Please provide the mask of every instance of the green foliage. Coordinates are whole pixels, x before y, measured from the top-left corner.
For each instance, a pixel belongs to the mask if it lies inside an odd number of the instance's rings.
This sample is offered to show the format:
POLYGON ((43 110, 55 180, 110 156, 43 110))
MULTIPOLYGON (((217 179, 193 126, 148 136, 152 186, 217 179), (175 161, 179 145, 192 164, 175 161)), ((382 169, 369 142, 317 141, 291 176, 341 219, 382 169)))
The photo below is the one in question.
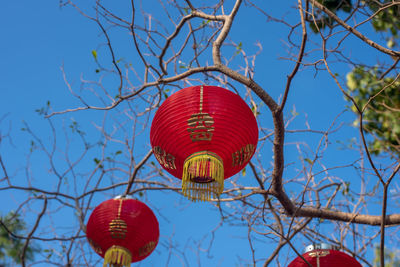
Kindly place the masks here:
MULTIPOLYGON (((395 5, 385 8, 385 4, 386 5, 392 2, 391 0, 365 0, 361 2, 370 12, 372 16, 374 14, 374 16, 371 21, 374 29, 379 32, 388 32, 392 34, 394 38, 399 38, 398 34, 400 29, 400 5, 395 5), (381 10, 379 13, 375 14, 377 11, 381 10)), ((350 13, 354 8, 352 4, 351 0, 317 0, 322 4, 331 11, 336 14, 341 11, 346 13, 350 13)), ((310 28, 316 33, 318 32, 318 28, 323 29, 328 26, 328 28, 332 26, 334 21, 328 16, 322 12, 316 9, 315 14, 315 22, 310 20, 310 28)), ((393 38, 388 38, 388 47, 394 47, 395 43, 393 38)))
MULTIPOLYGON (((316 0, 319 2, 335 14, 341 11, 348 13, 350 13, 352 9, 352 5, 351 0, 316 0)), ((334 21, 328 16, 323 13, 323 12, 319 10, 315 10, 315 21, 313 20, 312 19, 309 23, 310 27, 314 33, 318 33, 318 29, 323 29, 328 26, 328 28, 332 26, 334 21)))
MULTIPOLYGON (((370 144, 371 153, 377 154, 390 151, 400 155, 400 82, 394 82, 394 77, 379 78, 382 74, 377 68, 369 69, 368 70, 362 67, 357 67, 347 74, 347 85, 349 92, 354 98, 359 108, 363 108, 370 98, 374 98, 369 104, 363 115, 363 122, 364 128, 367 132, 371 133, 374 139, 370 144), (380 91, 387 86, 383 92, 380 91)), ((387 6, 393 1, 389 0, 363 0, 360 4, 364 6, 369 13, 374 15, 371 21, 373 29, 378 32, 387 32, 389 35, 385 37, 389 48, 392 48, 397 45, 396 41, 399 37, 400 23, 400 5, 387 6)), ((354 10, 351 0, 317 0, 327 8, 336 14, 341 11, 348 13, 354 10)), ((331 27, 334 21, 321 11, 315 10, 315 22, 310 20, 310 27, 314 32, 318 32, 318 28, 323 30, 326 26, 331 27)), ((351 110, 357 114, 355 106, 351 104, 351 110)))
MULTIPOLYGON (((21 263, 21 255, 25 242, 25 241, 14 237, 0 224, 0 262, 6 262, 7 257, 16 263, 21 263)), ((12 232, 15 235, 19 235, 26 229, 26 225, 24 221, 20 217, 20 215, 11 212, 5 216, 1 218, 2 223, 6 226, 8 230, 12 232)), ((25 257, 27 261, 33 260, 35 253, 39 252, 38 248, 34 246, 29 246, 26 251, 25 257)))
MULTIPOLYGON (((399 251, 395 250, 390 250, 386 248, 385 249, 385 267, 400 267, 400 258, 399 251)), ((381 247, 377 246, 375 248, 375 257, 373 262, 373 266, 376 267, 380 266, 380 248, 381 247)))
MULTIPOLYGON (((369 103, 363 115, 363 121, 364 129, 375 137, 370 146, 371 152, 375 154, 390 151, 400 154, 400 81, 395 81, 390 77, 379 79, 382 74, 377 68, 367 70, 362 67, 357 67, 347 74, 347 86, 350 93, 361 110, 371 97, 372 99, 369 103)), ((357 112, 356 108, 352 105, 351 110, 357 112)))
POLYGON ((78 123, 78 122, 73 119, 70 120, 72 121, 71 124, 70 123, 69 127, 74 134, 75 132, 82 136, 86 135, 84 134, 86 133, 81 130, 81 126, 78 123))
POLYGON ((350 186, 350 182, 345 182, 343 187, 342 189, 342 193, 343 195, 347 195, 349 194, 350 186))
POLYGON ((94 158, 93 161, 95 162, 96 166, 97 166, 101 169, 105 167, 101 164, 101 162, 98 158, 94 158))
POLYGON ((374 0, 365 1, 366 4, 372 12, 376 12, 383 7, 382 11, 375 15, 372 20, 372 25, 376 31, 386 32, 386 31, 390 32, 393 36, 397 38, 400 27, 400 6, 394 5, 388 8, 383 8, 384 4, 387 4, 393 2, 390 0, 382 0, 378 1, 374 0))
POLYGON ((47 101, 45 106, 40 108, 41 109, 37 109, 34 111, 40 115, 47 115, 50 108, 50 101, 47 101))

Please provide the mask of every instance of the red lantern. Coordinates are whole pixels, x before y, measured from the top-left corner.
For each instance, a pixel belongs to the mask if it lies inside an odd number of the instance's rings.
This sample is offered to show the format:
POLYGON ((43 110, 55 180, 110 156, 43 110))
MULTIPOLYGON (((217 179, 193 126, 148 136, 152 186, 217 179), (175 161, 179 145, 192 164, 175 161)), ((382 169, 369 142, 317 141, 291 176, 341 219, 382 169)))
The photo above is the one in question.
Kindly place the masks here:
MULTIPOLYGON (((356 259, 345 253, 334 249, 330 246, 326 244, 317 244, 309 246, 306 250, 307 252, 302 255, 304 259, 314 267, 363 267, 356 259)), ((310 266, 300 257, 298 257, 287 266, 289 267, 306 267, 310 266)))
POLYGON ((150 139, 154 154, 161 166, 171 174, 182 180, 182 190, 184 195, 193 200, 208 200, 212 197, 218 197, 222 192, 225 179, 239 172, 250 160, 255 151, 258 139, 258 129, 255 117, 246 103, 237 95, 228 90, 214 86, 195 86, 183 89, 168 97, 156 112, 151 126, 150 139))
POLYGON ((151 209, 143 203, 137 200, 118 197, 103 202, 95 208, 88 221, 86 232, 87 238, 91 246, 100 256, 104 258, 104 263, 103 267, 108 265, 130 266, 132 262, 136 262, 142 260, 152 253, 158 243, 159 235, 159 227, 157 219, 151 209))

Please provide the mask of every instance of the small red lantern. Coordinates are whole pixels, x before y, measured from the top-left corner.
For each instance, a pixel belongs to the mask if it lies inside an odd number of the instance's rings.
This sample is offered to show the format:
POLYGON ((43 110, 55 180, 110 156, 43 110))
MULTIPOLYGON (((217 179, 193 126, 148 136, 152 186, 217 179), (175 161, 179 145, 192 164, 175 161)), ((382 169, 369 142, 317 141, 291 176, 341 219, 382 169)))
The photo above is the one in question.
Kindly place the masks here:
POLYGON ((254 115, 246 103, 237 95, 228 90, 214 86, 195 86, 183 89, 168 97, 159 108, 154 117, 151 128, 150 139, 154 154, 161 166, 171 174, 182 180, 182 190, 184 195, 193 200, 208 200, 212 197, 217 197, 222 193, 225 179, 239 172, 249 162, 255 151, 258 139, 258 129, 256 120, 254 115))
POLYGON ((97 254, 104 258, 104 263, 103 267, 108 265, 130 266, 132 262, 136 262, 142 260, 152 253, 158 243, 159 235, 159 227, 157 219, 151 209, 143 203, 137 200, 120 197, 103 202, 95 208, 88 221, 86 232, 87 238, 91 246, 97 254))
MULTIPOLYGON (((314 267, 363 267, 356 259, 345 253, 334 249, 332 246, 325 244, 315 244, 307 247, 306 250, 307 252, 302 255, 304 259, 314 267)), ((310 267, 301 257, 298 257, 287 266, 289 267, 310 267)))

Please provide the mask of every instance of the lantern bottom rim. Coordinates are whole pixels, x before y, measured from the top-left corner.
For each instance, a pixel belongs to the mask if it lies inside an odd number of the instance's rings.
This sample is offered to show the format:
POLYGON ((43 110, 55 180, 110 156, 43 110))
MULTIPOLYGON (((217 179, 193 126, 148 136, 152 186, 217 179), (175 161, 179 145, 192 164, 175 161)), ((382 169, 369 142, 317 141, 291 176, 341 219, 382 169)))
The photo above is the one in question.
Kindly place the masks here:
POLYGON ((215 180, 211 178, 213 177, 195 177, 190 180, 196 183, 204 183, 204 184, 213 182, 215 180))
POLYGON ((208 151, 200 151, 191 155, 185 160, 184 165, 182 179, 182 191, 185 196, 194 201, 198 200, 205 201, 218 197, 222 193, 224 185, 224 168, 222 159, 215 153, 208 151))
POLYGON ((106 252, 104 256, 104 260, 103 267, 110 266, 116 266, 114 265, 128 267, 131 265, 132 259, 132 255, 130 251, 128 249, 121 246, 113 245, 106 252))

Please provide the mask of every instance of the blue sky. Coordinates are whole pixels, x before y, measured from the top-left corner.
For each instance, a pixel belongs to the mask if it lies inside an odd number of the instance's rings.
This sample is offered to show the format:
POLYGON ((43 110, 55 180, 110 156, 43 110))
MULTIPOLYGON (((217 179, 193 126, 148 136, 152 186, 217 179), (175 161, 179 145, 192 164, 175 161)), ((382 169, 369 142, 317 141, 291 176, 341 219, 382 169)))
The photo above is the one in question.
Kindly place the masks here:
MULTIPOLYGON (((30 137, 21 128, 25 127, 23 121, 27 122, 35 133, 43 139, 49 138, 49 126, 35 111, 50 101, 51 107, 58 111, 79 106, 79 102, 69 93, 61 69, 62 67, 72 87, 79 91, 81 79, 97 79, 96 66, 91 51, 96 50, 101 61, 107 62, 108 56, 104 47, 105 40, 96 24, 83 17, 70 6, 59 8, 59 1, 26 1, 19 0, 5 2, 0 11, 0 31, 2 38, 0 45, 0 117, 5 116, 0 123, 2 134, 10 132, 12 138, 1 143, 0 152, 17 184, 24 184, 26 175, 23 167, 30 161, 34 184, 44 188, 53 186, 54 177, 46 169, 46 157, 42 154, 29 155, 30 137)), ((247 238, 247 228, 232 226, 226 221, 218 229, 212 245, 212 253, 208 254, 207 249, 212 239, 212 230, 219 226, 220 220, 219 210, 208 203, 191 203, 172 192, 149 192, 147 197, 150 207, 156 211, 160 221, 161 236, 159 245, 155 252, 138 266, 161 266, 168 262, 168 246, 172 244, 178 247, 171 255, 168 266, 246 266, 238 259, 243 258, 245 262, 251 259, 247 238), (178 251, 185 251, 184 258, 178 251)), ((245 50, 250 54, 257 50, 256 41, 263 43, 263 49, 256 61, 255 80, 277 100, 281 97, 288 73, 292 70, 293 62, 280 60, 287 55, 286 39, 288 28, 276 23, 270 23, 261 28, 253 25, 263 25, 265 18, 259 16, 252 18, 254 10, 244 9, 239 12, 230 37, 236 43, 242 42, 245 50)), ((305 129, 307 121, 312 129, 326 131, 340 112, 346 109, 347 104, 338 88, 325 72, 315 73, 313 69, 301 70, 294 80, 285 115, 289 117, 293 109, 299 114, 288 129, 305 129)), ((83 111, 57 116, 53 119, 58 131, 63 132, 74 121, 79 121, 86 133, 94 138, 100 137, 95 125, 99 125, 106 116, 119 118, 119 112, 105 115, 100 111, 83 111)), ((300 159, 294 142, 307 142, 313 151, 322 136, 307 133, 286 136, 287 147, 286 162, 295 164, 300 159)), ((116 39, 117 57, 133 63, 139 59, 133 51, 129 36, 116 32, 112 36, 116 39)), ((355 116, 346 111, 339 119, 344 125, 340 133, 332 135, 331 142, 346 142, 353 137, 357 137, 357 131, 350 126, 355 116)), ((330 167, 351 163, 355 154, 343 154, 335 145, 323 154, 330 167)), ((27 195, 16 191, 1 192, 0 201, 13 201, 0 209, 1 215, 15 208, 27 195)), ((297 10, 286 8, 285 3, 273 3, 270 7, 271 13, 284 18, 290 23, 297 21, 297 10)), ((58 228, 77 226, 72 209, 58 211, 54 219, 58 228)), ((356 40, 351 38, 346 45, 357 48, 348 50, 352 56, 362 58, 371 50, 356 40)), ((82 145, 77 137, 71 137, 69 144, 61 133, 59 144, 64 147, 69 145, 71 155, 82 153, 82 145)), ((258 256, 274 248, 267 238, 257 243, 256 250, 258 256)), ((149 147, 149 138, 142 134, 137 150, 144 155, 149 147)), ((144 0, 143 9, 158 15, 162 12, 161 7, 155 8, 144 0)), ((272 121, 264 105, 260 118, 264 126, 272 121)), ((271 159, 270 148, 266 146, 258 157, 267 162, 271 159)), ((343 74, 351 69, 344 64, 333 64, 336 73, 343 74)), ((297 165, 288 168, 285 178, 295 177, 297 165)), ((344 168, 337 171, 335 175, 353 175, 355 171, 344 168)), ((114 78, 107 78, 103 81, 107 86, 116 87, 114 78)), ((244 177, 238 176, 245 185, 254 183, 249 176, 244 177)), ((80 166, 78 177, 84 178, 89 171, 80 166)), ((90 165, 98 150, 94 150, 85 162, 90 165)), ((62 151, 58 151, 61 161, 56 163, 62 170, 66 165, 61 160, 62 151)), ((105 195, 99 194, 92 204, 105 200, 105 195)), ((124 191, 124 187, 108 193, 109 197, 124 191)), ((123 13, 127 11, 120 2, 116 9, 123 13)), ((40 209, 41 202, 37 201, 32 207, 40 209)), ((288 185, 287 191, 296 190, 295 186, 288 185)), ((109 149, 119 150, 118 144, 109 149)), ((32 222, 33 218, 26 218, 28 224, 32 222)), ((371 56, 372 63, 378 56, 371 56)), ((53 224, 49 219, 45 224, 53 224)), ((297 243, 301 250, 302 243, 297 243)), ((321 57, 316 53, 314 58, 321 57)), ((122 178, 122 173, 116 173, 122 178)))

